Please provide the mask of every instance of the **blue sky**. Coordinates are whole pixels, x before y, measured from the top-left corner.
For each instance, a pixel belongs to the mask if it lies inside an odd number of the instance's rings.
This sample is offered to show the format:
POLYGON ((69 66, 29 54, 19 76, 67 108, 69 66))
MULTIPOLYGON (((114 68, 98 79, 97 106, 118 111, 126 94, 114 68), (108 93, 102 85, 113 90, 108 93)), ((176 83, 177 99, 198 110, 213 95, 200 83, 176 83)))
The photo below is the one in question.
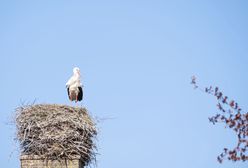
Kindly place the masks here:
POLYGON ((224 147, 234 147, 236 140, 234 133, 220 124, 214 126, 208 122, 208 117, 213 115, 217 112, 214 98, 210 96, 194 90, 190 84, 190 78, 194 73, 198 78, 201 85, 216 85, 223 89, 225 94, 239 102, 243 109, 248 109, 247 97, 248 93, 247 87, 248 83, 247 73, 248 55, 248 22, 247 1, 204 0, 200 1, 193 0, 185 1, 176 0, 172 1, 159 0, 91 1, 80 0, 68 1, 59 0, 49 1, 26 1, 10 1, 0 1, 0 74, 1 80, 0 147, 0 160, 2 167, 15 168, 20 166, 18 150, 9 157, 13 150, 17 147, 13 140, 16 127, 8 124, 15 109, 22 101, 31 102, 36 99, 38 103, 49 103, 70 104, 66 93, 65 84, 72 73, 72 68, 76 66, 80 67, 84 86, 84 100, 82 104, 95 116, 102 118, 113 118, 99 124, 100 132, 98 139, 99 154, 98 161, 98 168, 112 168, 163 167, 180 168, 184 167, 195 168, 220 168, 247 167, 247 163, 234 163, 227 161, 220 165, 216 160, 217 155, 221 153, 224 147))

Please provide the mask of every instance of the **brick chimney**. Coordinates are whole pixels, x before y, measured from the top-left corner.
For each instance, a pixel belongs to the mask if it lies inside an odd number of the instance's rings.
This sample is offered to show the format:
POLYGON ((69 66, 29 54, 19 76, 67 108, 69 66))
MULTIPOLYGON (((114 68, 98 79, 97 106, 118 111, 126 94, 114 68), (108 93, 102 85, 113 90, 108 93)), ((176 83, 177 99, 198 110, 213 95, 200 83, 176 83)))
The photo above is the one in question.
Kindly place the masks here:
POLYGON ((70 160, 69 159, 63 160, 57 161, 59 160, 45 160, 36 155, 21 155, 20 159, 21 163, 21 168, 84 168, 84 165, 81 157, 80 156, 76 156, 70 160))

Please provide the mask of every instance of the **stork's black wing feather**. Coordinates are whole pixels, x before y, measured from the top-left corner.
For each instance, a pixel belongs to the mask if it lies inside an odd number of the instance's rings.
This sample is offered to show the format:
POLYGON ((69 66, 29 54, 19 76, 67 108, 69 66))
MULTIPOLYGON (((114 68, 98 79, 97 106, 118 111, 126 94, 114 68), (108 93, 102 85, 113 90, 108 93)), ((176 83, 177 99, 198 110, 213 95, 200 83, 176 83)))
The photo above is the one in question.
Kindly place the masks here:
POLYGON ((78 97, 78 101, 81 101, 83 98, 83 91, 81 86, 77 88, 79 89, 78 97))
POLYGON ((67 87, 67 91, 69 99, 70 99, 70 96, 69 87, 67 87))

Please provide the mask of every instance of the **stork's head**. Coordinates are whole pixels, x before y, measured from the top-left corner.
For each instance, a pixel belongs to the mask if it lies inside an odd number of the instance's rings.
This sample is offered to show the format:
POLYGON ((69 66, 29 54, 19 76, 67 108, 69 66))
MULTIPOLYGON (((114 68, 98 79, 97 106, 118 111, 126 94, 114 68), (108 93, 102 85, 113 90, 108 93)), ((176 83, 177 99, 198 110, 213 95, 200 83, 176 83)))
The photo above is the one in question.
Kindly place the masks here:
POLYGON ((80 69, 78 67, 74 67, 73 69, 73 73, 76 74, 80 74, 80 69))

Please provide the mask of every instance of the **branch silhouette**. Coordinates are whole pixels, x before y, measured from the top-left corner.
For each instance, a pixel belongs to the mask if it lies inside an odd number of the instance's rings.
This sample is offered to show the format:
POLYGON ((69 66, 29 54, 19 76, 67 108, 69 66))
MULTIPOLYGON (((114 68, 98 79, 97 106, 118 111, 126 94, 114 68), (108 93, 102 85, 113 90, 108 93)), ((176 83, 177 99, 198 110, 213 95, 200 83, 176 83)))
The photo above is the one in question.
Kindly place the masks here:
POLYGON ((196 81, 196 77, 192 75, 191 80, 191 84, 193 85, 194 89, 199 89, 199 90, 215 97, 217 101, 216 107, 217 106, 218 111, 220 112, 215 115, 211 117, 209 117, 209 121, 213 124, 219 123, 223 123, 225 124, 225 128, 228 128, 234 131, 235 131, 238 141, 237 140, 237 145, 232 149, 224 148, 222 153, 217 157, 218 163, 222 163, 225 158, 232 161, 236 162, 237 161, 247 161, 248 159, 247 149, 248 147, 248 112, 245 112, 242 110, 237 102, 233 100, 228 98, 228 96, 224 95, 222 91, 220 91, 219 87, 215 87, 211 86, 203 88, 199 87, 196 81))

